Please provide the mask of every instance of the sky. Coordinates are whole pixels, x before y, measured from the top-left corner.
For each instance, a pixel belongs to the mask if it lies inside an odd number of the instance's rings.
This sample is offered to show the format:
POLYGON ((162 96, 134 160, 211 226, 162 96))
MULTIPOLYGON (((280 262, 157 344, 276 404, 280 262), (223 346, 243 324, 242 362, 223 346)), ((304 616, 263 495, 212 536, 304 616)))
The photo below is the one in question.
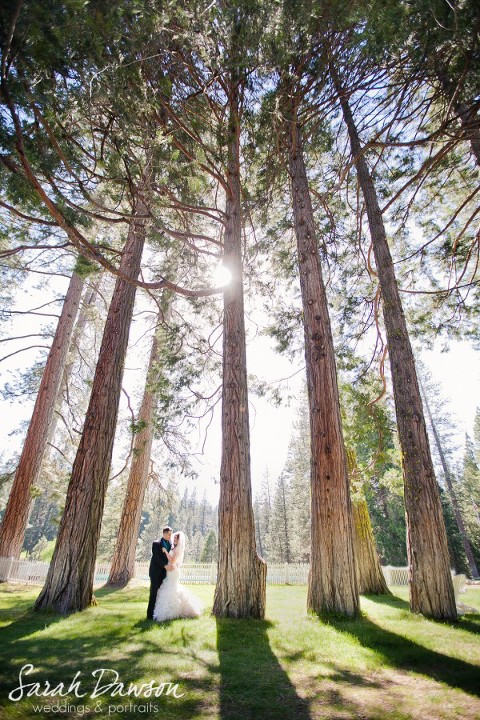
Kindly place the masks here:
MULTIPOLYGON (((250 340, 247 346, 248 371, 274 386, 286 378, 291 378, 281 383, 292 400, 277 407, 266 399, 250 395, 250 418, 252 485, 254 495, 259 490, 266 471, 273 483, 283 470, 304 377, 303 357, 299 357, 293 362, 275 352, 272 339, 256 332, 247 322, 250 340)), ((424 350, 420 355, 446 398, 453 417, 458 445, 462 448, 466 432, 472 433, 476 407, 480 405, 480 371, 479 354, 466 342, 450 342, 450 352, 442 352, 443 343, 438 342, 433 350, 424 350)), ((221 438, 220 427, 220 404, 218 404, 208 432, 203 455, 194 454, 193 466, 199 475, 196 479, 186 481, 192 488, 195 483, 198 497, 205 491, 211 503, 218 501, 221 438)), ((10 434, 22 420, 28 420, 34 404, 26 402, 0 400, 0 458, 3 462, 21 447, 21 436, 10 434)), ((143 336, 144 329, 139 322, 132 332, 124 382, 138 403, 140 399, 143 358, 148 347, 149 339, 143 336)), ((25 292, 19 294, 15 308, 27 309, 52 299, 52 284, 45 290, 35 290, 33 281, 27 281, 25 292)), ((25 368, 33 363, 36 351, 27 351, 0 363, 0 386, 18 369, 25 368)), ((10 334, 20 335, 38 331, 39 317, 13 316, 9 326, 4 328, 4 338, 10 334)), ((38 340, 34 339, 0 343, 0 356, 38 340)), ((192 439, 193 452, 199 454, 204 438, 201 427, 192 439)), ((62 292, 68 280, 55 278, 55 291, 62 292)), ((126 412, 125 403, 122 397, 121 412, 126 412)), ((121 458, 117 464, 124 464, 121 458)), ((181 482, 179 490, 184 491, 181 482)))
MULTIPOLYGON (((440 343, 432 350, 422 352, 420 356, 431 372, 433 380, 440 384, 442 393, 446 397, 455 427, 455 434, 459 447, 463 447, 466 432, 472 434, 476 408, 480 406, 480 370, 479 355, 467 342, 452 342, 448 353, 441 352, 440 343)), ((267 470, 271 481, 275 481, 282 470, 285 462, 303 381, 303 372, 299 372, 288 383, 289 390, 296 398, 288 405, 276 407, 263 398, 251 397, 250 402, 252 480, 253 493, 260 490, 262 479, 267 470)), ((291 375, 303 364, 293 365, 285 358, 278 355, 267 338, 261 338, 252 342, 247 350, 248 371, 264 377, 270 381, 291 375)), ((218 498, 218 485, 213 485, 212 478, 218 479, 220 458, 220 409, 210 429, 204 468, 196 484, 202 493, 204 488, 213 502, 218 498)))

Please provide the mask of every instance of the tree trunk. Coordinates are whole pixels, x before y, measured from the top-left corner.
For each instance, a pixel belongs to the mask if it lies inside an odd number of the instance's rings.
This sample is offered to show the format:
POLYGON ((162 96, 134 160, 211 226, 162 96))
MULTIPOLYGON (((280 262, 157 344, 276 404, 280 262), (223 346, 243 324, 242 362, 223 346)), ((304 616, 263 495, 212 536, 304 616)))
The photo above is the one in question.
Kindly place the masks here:
POLYGON ((435 422, 433 418, 425 391, 424 390, 423 396, 435 443, 440 459, 446 483, 452 504, 454 514, 461 538, 463 546, 468 562, 472 578, 478 578, 478 571, 469 539, 468 538, 465 526, 456 494, 453 485, 453 480, 445 455, 435 422))
MULTIPOLYGON (((49 454, 55 435, 59 417, 61 410, 65 393, 68 397, 68 386, 73 370, 79 342, 88 321, 88 308, 94 303, 103 275, 100 273, 96 280, 92 283, 91 287, 85 288, 83 301, 81 301, 77 320, 74 328, 66 361, 63 372, 62 379, 50 425, 46 444, 47 448, 46 452, 49 454)), ((27 528, 30 521, 31 516, 34 509, 34 503, 32 503, 27 523, 27 528)))
POLYGON ((243 276, 241 242, 242 232, 240 178, 240 132, 238 86, 233 78, 230 83, 228 182, 229 189, 226 199, 226 224, 224 238, 224 260, 232 275, 231 281, 224 293, 223 350, 222 441, 222 452, 220 476, 220 494, 218 512, 219 540, 218 575, 212 612, 218 617, 227 616, 238 618, 247 617, 264 618, 266 597, 266 563, 257 555, 251 486, 249 423, 243 288, 243 276))
MULTIPOLYGON (((35 610, 48 608, 63 613, 82 610, 92 603, 94 574, 97 547, 110 468, 124 365, 136 289, 134 285, 118 278, 114 290, 106 321, 82 435, 73 466, 55 549, 44 586, 35 604, 35 610)), ((146 232, 146 208, 144 202, 137 197, 129 230, 119 269, 132 280, 138 277, 146 232)))
POLYGON ((353 512, 354 538, 355 555, 357 567, 357 574, 360 593, 385 594, 391 594, 382 571, 379 556, 377 551, 367 503, 363 494, 364 482, 358 467, 356 453, 349 447, 346 451, 350 484, 353 490, 361 494, 352 500, 353 512))
POLYGON ((468 108, 465 104, 461 103, 457 105, 457 110, 460 116, 460 120, 462 128, 469 140, 473 156, 478 167, 480 167, 480 124, 477 112, 474 108, 468 108))
POLYGON ((367 504, 366 500, 362 498, 353 500, 353 511, 354 533, 355 554, 357 565, 359 588, 359 593, 386 594, 391 594, 382 571, 376 547, 367 504))
POLYGON ((73 329, 81 297, 84 279, 74 272, 71 278, 43 374, 27 434, 0 529, 0 557, 19 557, 23 545, 24 537, 32 502, 31 489, 38 480, 53 418, 73 329))
POLYGON ((256 508, 257 512, 256 513, 256 531, 258 542, 258 547, 260 555, 263 558, 264 553, 263 548, 262 537, 260 525, 260 509, 257 501, 256 508))
POLYGON ((69 349, 62 376, 61 384, 59 389, 55 411, 53 415, 48 434, 47 445, 51 444, 54 439, 58 422, 58 414, 61 410, 64 398, 64 394, 68 394, 68 387, 78 351, 78 346, 88 321, 88 309, 94 304, 103 274, 99 273, 97 278, 93 281, 90 287, 86 287, 82 301, 81 301, 77 320, 73 331, 69 349))
POLYGON ((157 362, 160 354, 161 346, 158 335, 160 329, 165 320, 165 314, 161 313, 158 319, 152 343, 143 397, 137 420, 142 426, 135 436, 132 459, 117 539, 107 585, 125 586, 134 575, 136 550, 145 493, 148 483, 148 473, 154 432, 155 408, 156 408, 154 383, 157 372, 157 362))
POLYGON ((436 73, 446 99, 451 108, 452 102, 454 111, 458 116, 465 140, 469 142, 475 162, 480 168, 480 118, 473 102, 468 104, 460 101, 456 99, 458 84, 448 76, 443 68, 437 66, 436 73))
POLYGON ((312 205, 303 155, 301 132, 294 107, 288 126, 289 167, 302 299, 307 383, 310 415, 311 451, 311 556, 307 603, 308 609, 317 613, 335 612, 355 616, 359 611, 359 600, 354 552, 352 514, 347 465, 342 429, 335 358, 328 306, 320 260, 312 205))
POLYGON ((383 301, 383 313, 389 351, 394 396, 404 475, 407 534, 407 550, 409 562, 410 606, 412 611, 437 618, 456 619, 457 615, 449 559, 448 545, 440 498, 432 461, 414 359, 389 246, 374 184, 363 153, 348 101, 341 88, 338 77, 332 72, 348 133, 367 212, 372 244, 383 301))

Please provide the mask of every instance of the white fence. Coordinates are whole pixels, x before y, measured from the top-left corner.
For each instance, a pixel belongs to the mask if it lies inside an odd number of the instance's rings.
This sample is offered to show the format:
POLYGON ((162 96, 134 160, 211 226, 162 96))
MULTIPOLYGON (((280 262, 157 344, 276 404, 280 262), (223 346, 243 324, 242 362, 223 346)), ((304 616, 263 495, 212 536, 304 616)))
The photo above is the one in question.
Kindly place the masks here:
MULTIPOLYGON (((1 557, 0 562, 0 581, 14 581, 37 585, 43 585, 48 571, 49 563, 1 557)), ((285 564, 267 564, 267 584, 276 585, 280 584, 303 585, 308 583, 309 564, 285 564)), ((185 563, 182 567, 182 582, 186 584, 215 584, 217 573, 217 563, 185 563)), ((408 586, 408 567, 400 567, 386 566, 382 568, 388 586, 408 586)), ((96 564, 94 585, 101 585, 107 581, 110 568, 109 564, 96 564)), ((135 572, 136 579, 148 582, 149 578, 148 574, 149 562, 136 563, 135 572)), ((456 598, 462 590, 466 580, 465 575, 453 575, 454 587, 456 598)))

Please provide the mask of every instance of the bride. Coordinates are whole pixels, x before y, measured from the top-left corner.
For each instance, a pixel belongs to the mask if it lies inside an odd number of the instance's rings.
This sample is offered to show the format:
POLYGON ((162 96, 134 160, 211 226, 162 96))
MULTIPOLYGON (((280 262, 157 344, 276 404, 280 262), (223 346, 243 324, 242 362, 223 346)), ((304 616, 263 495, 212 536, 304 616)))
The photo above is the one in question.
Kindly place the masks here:
POLYGON ((183 560, 185 549, 185 534, 181 531, 176 531, 173 536, 173 548, 169 553, 165 548, 161 548, 169 560, 166 569, 166 577, 161 584, 157 594, 153 615, 154 620, 160 622, 166 620, 178 618, 198 617, 203 613, 202 601, 179 582, 180 570, 183 560))

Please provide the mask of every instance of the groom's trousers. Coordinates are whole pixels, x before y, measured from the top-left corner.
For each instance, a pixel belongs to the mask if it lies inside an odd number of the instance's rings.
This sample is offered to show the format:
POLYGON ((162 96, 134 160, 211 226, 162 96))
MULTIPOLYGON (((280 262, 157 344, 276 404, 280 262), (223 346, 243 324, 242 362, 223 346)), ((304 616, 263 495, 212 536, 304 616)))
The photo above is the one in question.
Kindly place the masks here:
POLYGON ((166 576, 166 571, 167 570, 163 569, 160 575, 150 576, 150 593, 148 606, 147 611, 147 619, 153 619, 153 613, 155 605, 157 593, 159 588, 166 576))

